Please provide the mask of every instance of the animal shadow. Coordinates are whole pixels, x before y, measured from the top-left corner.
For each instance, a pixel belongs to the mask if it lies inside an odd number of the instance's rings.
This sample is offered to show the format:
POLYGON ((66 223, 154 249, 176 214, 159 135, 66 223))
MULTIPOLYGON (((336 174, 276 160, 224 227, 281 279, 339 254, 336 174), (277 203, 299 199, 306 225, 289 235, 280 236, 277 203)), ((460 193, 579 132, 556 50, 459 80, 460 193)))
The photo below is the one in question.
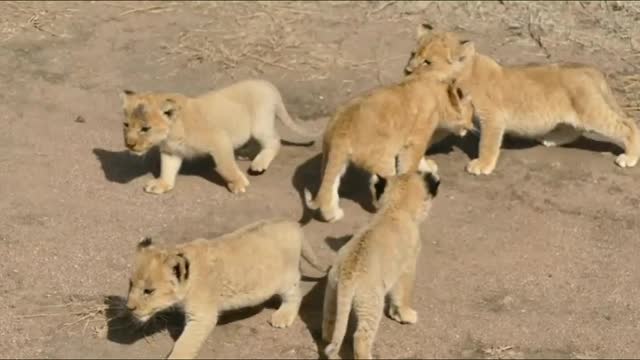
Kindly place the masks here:
MULTIPOLYGON (((119 296, 107 296, 104 301, 107 306, 106 315, 108 322, 107 339, 116 343, 129 345, 134 343, 141 339, 166 330, 175 342, 183 332, 186 321, 185 315, 182 311, 175 309, 171 309, 160 312, 155 315, 145 323, 139 323, 126 308, 126 299, 119 296)), ((276 309, 280 303, 276 296, 261 304, 253 307, 249 307, 225 312, 220 315, 218 320, 216 326, 220 326, 237 321, 246 319, 256 315, 266 308, 272 309, 276 309)))
MULTIPOLYGON (((307 208, 304 195, 304 188, 308 189, 315 198, 321 182, 321 172, 322 154, 320 153, 309 159, 296 168, 292 180, 292 185, 298 192, 303 212, 299 222, 304 225, 315 218, 315 211, 307 208)), ((366 172, 354 166, 350 165, 341 180, 339 191, 340 200, 348 199, 358 203, 366 212, 375 213, 375 208, 372 203, 371 194, 369 190, 369 179, 370 175, 366 172)))
POLYGON ((328 237, 324 240, 330 248, 336 252, 346 244, 353 236, 352 234, 348 235, 347 235, 339 237, 328 237))
POLYGON ((115 182, 121 184, 125 184, 137 178, 145 175, 151 172, 154 177, 158 177, 160 173, 160 159, 159 152, 155 148, 151 150, 143 156, 138 156, 126 150, 122 151, 111 151, 97 148, 93 148, 93 152, 101 164, 101 166, 107 180, 111 182, 115 182))
MULTIPOLYGON (((151 172, 156 179, 160 174, 160 154, 156 147, 151 149, 144 155, 138 156, 126 150, 122 151, 111 151, 102 149, 94 148, 93 152, 101 164, 102 169, 108 181, 125 184, 139 177, 146 175, 151 172)), ((210 156, 197 157, 199 158, 184 161, 182 165, 176 182, 180 183, 180 175, 185 176, 200 176, 222 187, 226 187, 226 181, 215 171, 216 165, 214 159, 210 156)))
POLYGON ((138 322, 126 308, 126 299, 119 296, 106 296, 103 303, 107 306, 106 317, 108 321, 107 340, 121 344, 132 344, 143 338, 147 337, 166 330, 174 341, 178 339, 184 328, 185 320, 184 314, 176 310, 169 310, 158 313, 146 322, 142 323, 138 322))

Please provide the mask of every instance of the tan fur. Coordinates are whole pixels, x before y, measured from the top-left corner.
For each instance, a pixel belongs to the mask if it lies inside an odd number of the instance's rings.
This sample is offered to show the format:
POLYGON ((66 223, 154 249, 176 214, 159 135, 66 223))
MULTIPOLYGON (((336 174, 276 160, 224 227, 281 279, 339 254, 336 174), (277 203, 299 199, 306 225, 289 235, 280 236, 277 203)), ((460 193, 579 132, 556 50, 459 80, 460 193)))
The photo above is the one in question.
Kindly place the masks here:
POLYGON ((174 188, 176 176, 183 160, 200 155, 212 155, 215 161, 217 172, 227 181, 229 190, 235 193, 242 193, 250 183, 235 161, 234 150, 243 145, 252 137, 260 143, 261 151, 252 161, 250 169, 256 173, 263 173, 268 167, 280 149, 280 138, 274 127, 274 120, 276 116, 288 127, 306 137, 313 137, 317 135, 307 133, 292 120, 285 107, 278 89, 272 83, 262 80, 245 80, 218 90, 211 91, 195 98, 176 93, 161 93, 149 92, 137 94, 126 90, 122 95, 125 116, 124 129, 125 145, 133 152, 144 153, 154 146, 159 144, 161 155, 161 177, 148 182, 144 188, 147 193, 161 194, 174 188))
POLYGON ((586 65, 566 63, 538 65, 502 66, 490 57, 475 52, 472 42, 464 42, 456 33, 431 31, 429 26, 420 26, 418 32, 418 44, 405 70, 406 74, 418 69, 426 71, 431 68, 438 74, 457 77, 460 86, 473 97, 475 109, 481 124, 481 134, 479 156, 468 164, 467 171, 475 175, 492 173, 497 163, 504 133, 527 138, 539 139, 545 146, 556 146, 572 142, 582 135, 598 139, 605 138, 623 147, 625 151, 614 160, 620 167, 632 167, 636 165, 640 156, 640 133, 634 120, 625 115, 616 101, 604 75, 599 70, 586 65))
POLYGON ((295 222, 274 219, 253 223, 218 238, 209 240, 199 239, 172 247, 155 247, 148 238, 139 244, 127 303, 127 307, 138 320, 144 322, 159 311, 175 306, 182 306, 188 319, 184 330, 174 346, 168 358, 192 358, 196 356, 201 346, 215 326, 220 312, 260 304, 275 295, 282 297, 282 303, 271 319, 271 325, 278 328, 289 327, 297 316, 301 301, 301 294, 299 289, 301 256, 319 270, 326 271, 318 263, 312 250, 305 240, 301 227, 295 222))
POLYGON ((351 240, 339 250, 335 261, 329 272, 324 301, 322 334, 324 341, 331 343, 325 349, 325 354, 330 358, 335 358, 339 351, 346 332, 350 313, 352 308, 357 318, 357 329, 354 335, 354 356, 358 359, 371 359, 373 344, 384 309, 386 294, 390 295, 389 317, 401 323, 417 323, 417 314, 411 304, 417 261, 421 248, 420 234, 418 225, 427 217, 432 198, 436 196, 439 181, 435 175, 428 173, 424 176, 416 172, 409 172, 390 179, 387 188, 381 199, 381 207, 368 225, 356 232, 351 240))
POLYGON ((474 130, 472 119, 473 108, 470 98, 459 92, 455 84, 451 82, 444 83, 434 76, 418 72, 399 83, 377 88, 348 102, 339 109, 328 124, 324 135, 323 150, 322 181, 318 192, 314 201, 308 190, 304 189, 307 206, 312 209, 319 209, 325 221, 333 222, 342 218, 344 214, 339 205, 338 189, 341 177, 350 163, 376 176, 388 177, 417 169, 426 170, 436 170, 434 161, 422 159, 437 128, 463 137, 468 130, 474 130))

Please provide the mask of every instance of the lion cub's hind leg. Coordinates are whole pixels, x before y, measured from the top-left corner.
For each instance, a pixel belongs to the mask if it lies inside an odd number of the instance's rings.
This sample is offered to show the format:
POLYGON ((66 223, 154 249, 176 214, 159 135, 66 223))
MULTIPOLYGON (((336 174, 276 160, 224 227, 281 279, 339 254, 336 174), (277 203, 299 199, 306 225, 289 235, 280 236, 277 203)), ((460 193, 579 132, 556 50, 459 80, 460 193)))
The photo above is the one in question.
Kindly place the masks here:
POLYGON ((415 281, 415 271, 416 269, 415 264, 401 275, 397 282, 390 291, 390 299, 389 316, 397 322, 405 324, 413 324, 417 322, 417 313, 411 306, 411 302, 415 281))
POLYGON ((230 191, 235 194, 244 193, 250 182, 239 168, 236 162, 233 145, 227 137, 219 136, 216 141, 212 146, 210 150, 216 164, 216 170, 225 180, 230 191))
POLYGON ((553 147, 566 145, 571 143, 577 140, 582 134, 582 132, 570 125, 560 124, 550 132, 546 134, 539 139, 545 147, 553 147))
POLYGON ((271 320, 271 326, 278 328, 285 328, 290 326, 295 320, 298 314, 301 304, 302 298, 299 286, 299 280, 296 280, 292 285, 284 290, 279 294, 282 300, 280 307, 273 313, 271 320))
POLYGON ((624 147, 625 152, 617 157, 615 161, 618 166, 623 167, 633 167, 637 164, 640 157, 640 131, 634 120, 619 114, 603 101, 588 101, 584 99, 589 106, 579 115, 584 123, 585 130, 592 131, 609 139, 613 142, 624 147))
POLYGON ((251 163, 250 170, 250 174, 257 175, 264 173, 278 153, 281 146, 280 138, 274 127, 274 115, 273 111, 268 112, 263 110, 262 114, 258 114, 256 120, 252 134, 253 137, 257 140, 261 147, 260 151, 251 163))
POLYGON ((379 291, 364 292, 355 296, 353 305, 355 314, 357 318, 357 327, 353 337, 354 349, 354 355, 355 359, 372 359, 372 353, 373 345, 379 325, 381 319, 384 312, 384 296, 381 290, 379 291))

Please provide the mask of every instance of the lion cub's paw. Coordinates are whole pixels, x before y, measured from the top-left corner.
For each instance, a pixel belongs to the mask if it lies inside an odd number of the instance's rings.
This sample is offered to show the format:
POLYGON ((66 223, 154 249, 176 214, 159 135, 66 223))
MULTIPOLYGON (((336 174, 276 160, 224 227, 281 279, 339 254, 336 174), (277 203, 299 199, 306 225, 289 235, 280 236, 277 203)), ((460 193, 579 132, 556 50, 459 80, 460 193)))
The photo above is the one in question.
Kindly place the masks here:
POLYGON ((149 181, 145 184, 144 190, 145 192, 155 194, 161 194, 170 191, 173 187, 166 183, 164 180, 160 179, 153 179, 149 181))
POLYGON ((326 222, 333 223, 331 222, 336 222, 340 220, 344 217, 344 212, 340 207, 336 207, 328 210, 323 210, 321 211, 322 215, 326 222))
POLYGON ((398 307, 392 306, 390 313, 390 317, 394 320, 400 323, 405 324, 414 324, 418 321, 418 316, 416 311, 408 307, 398 307))
POLYGON ((233 183, 228 183, 228 187, 230 191, 234 194, 246 193, 246 186, 244 183, 240 182, 231 182, 233 183))
POLYGON ((631 157, 626 154, 620 154, 616 159, 615 161, 617 165, 623 168, 630 167, 634 167, 637 163, 639 158, 635 157, 631 157))
POLYGON ((474 175, 486 175, 490 174, 493 170, 495 166, 487 166, 483 164, 478 160, 480 159, 475 159, 471 161, 470 161, 466 167, 466 171, 474 175))
POLYGON ((277 309, 272 315, 270 323, 272 327, 279 328, 286 328, 293 324, 297 316, 297 312, 293 311, 290 309, 277 309))
POLYGON ((243 176, 236 180, 228 183, 227 185, 229 189, 233 194, 238 194, 247 192, 246 191, 246 187, 248 187, 249 183, 250 182, 246 179, 247 178, 243 176))

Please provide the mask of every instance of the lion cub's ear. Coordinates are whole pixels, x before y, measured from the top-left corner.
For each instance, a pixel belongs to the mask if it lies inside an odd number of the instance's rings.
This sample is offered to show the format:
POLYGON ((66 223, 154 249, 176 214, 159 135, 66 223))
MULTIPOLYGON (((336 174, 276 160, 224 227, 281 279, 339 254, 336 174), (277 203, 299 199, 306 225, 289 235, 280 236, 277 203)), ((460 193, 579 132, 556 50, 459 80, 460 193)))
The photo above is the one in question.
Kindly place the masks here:
POLYGON ((190 263, 183 253, 176 253, 168 256, 165 263, 171 268, 174 275, 178 283, 188 280, 190 273, 190 263))
POLYGON ((168 98, 163 102, 161 109, 162 109, 162 114, 170 120, 174 120, 178 109, 178 105, 176 101, 174 99, 168 98))
POLYGON ((458 61, 462 62, 466 59, 473 57, 475 54, 475 47, 473 42, 468 40, 463 40, 461 41, 460 42, 460 46, 458 49, 456 56, 458 61))
POLYGON ((119 93, 121 99, 123 103, 123 107, 126 107, 128 103, 129 99, 129 97, 134 95, 136 94, 134 91, 125 89, 119 93))
POLYGON ((420 38, 424 36, 429 34, 434 29, 433 26, 427 23, 423 23, 419 25, 417 29, 417 38, 420 38))
POLYGON ((144 239, 140 241, 137 245, 137 250, 140 250, 148 248, 152 246, 152 238, 150 237, 145 237, 144 239))

